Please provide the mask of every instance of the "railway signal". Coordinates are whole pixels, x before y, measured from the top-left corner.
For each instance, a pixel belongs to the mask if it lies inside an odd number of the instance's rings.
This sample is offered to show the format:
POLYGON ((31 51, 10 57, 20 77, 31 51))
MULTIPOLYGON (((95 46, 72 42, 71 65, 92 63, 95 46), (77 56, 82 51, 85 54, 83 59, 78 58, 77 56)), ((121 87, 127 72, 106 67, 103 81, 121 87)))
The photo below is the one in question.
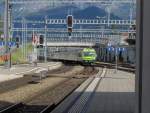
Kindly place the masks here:
POLYGON ((39 44, 42 45, 44 44, 44 36, 42 35, 40 35, 39 40, 39 44))
MULTIPOLYGON (((135 38, 136 40, 136 32, 131 32, 130 34, 129 32, 128 39, 126 39, 126 42, 130 45, 135 45, 136 41, 135 38)), ((132 25, 131 27, 130 25, 130 30, 133 31, 131 30, 136 31, 136 25, 132 25)))
POLYGON ((68 28, 68 35, 71 36, 72 32, 72 28, 68 28))
POLYGON ((44 42, 44 35, 40 35, 39 37, 39 41, 38 45, 40 45, 36 48, 40 48, 38 47, 43 48, 44 42))
MULTIPOLYGON (((136 37, 136 33, 129 33, 129 36, 132 40, 134 36, 135 37, 136 37)), ((136 31, 136 25, 132 25, 130 28, 130 30, 132 30, 136 31)))
POLYGON ((70 37, 72 33, 73 23, 73 16, 72 15, 68 15, 67 18, 67 26, 68 30, 68 34, 70 37))
POLYGON ((19 44, 20 42, 19 37, 16 37, 16 47, 19 48, 19 44))
POLYGON ((73 16, 72 15, 68 15, 67 18, 67 24, 69 28, 72 28, 73 26, 73 16))

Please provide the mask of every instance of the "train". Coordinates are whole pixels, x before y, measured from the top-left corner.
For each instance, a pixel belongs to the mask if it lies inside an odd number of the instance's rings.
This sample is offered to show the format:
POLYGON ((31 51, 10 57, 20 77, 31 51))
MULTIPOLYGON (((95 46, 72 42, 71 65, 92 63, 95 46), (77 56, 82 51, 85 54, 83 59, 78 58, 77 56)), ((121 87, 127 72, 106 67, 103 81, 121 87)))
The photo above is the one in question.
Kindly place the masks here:
MULTIPOLYGON (((92 64, 96 62, 97 58, 97 54, 95 49, 93 48, 72 48, 74 47, 67 48, 63 47, 65 48, 59 48, 51 47, 47 49, 47 59, 51 60, 55 60, 64 61, 76 62, 84 64, 92 64)), ((38 57, 41 59, 43 59, 45 54, 44 53, 44 48, 42 49, 37 50, 39 51, 38 54, 39 52, 38 57)))
MULTIPOLYGON (((135 51, 134 47, 127 48, 126 47, 124 51, 122 51, 118 52, 118 57, 116 57, 115 56, 115 51, 109 51, 108 48, 104 47, 98 48, 86 47, 47 47, 47 58, 48 60, 52 60, 66 62, 72 62, 76 64, 76 63, 83 64, 95 64, 104 62, 105 63, 110 63, 115 64, 116 62, 116 58, 117 58, 117 63, 120 64, 129 64, 134 66, 135 64, 134 60, 135 56, 134 51, 135 51)), ((43 60, 45 56, 45 49, 44 47, 42 48, 38 48, 38 59, 41 60, 39 59, 43 60)), ((119 51, 119 49, 117 50, 119 51)))
POLYGON ((97 58, 97 54, 95 50, 96 49, 90 48, 84 48, 81 52, 81 56, 82 62, 86 64, 90 64, 95 63, 95 62, 97 58))

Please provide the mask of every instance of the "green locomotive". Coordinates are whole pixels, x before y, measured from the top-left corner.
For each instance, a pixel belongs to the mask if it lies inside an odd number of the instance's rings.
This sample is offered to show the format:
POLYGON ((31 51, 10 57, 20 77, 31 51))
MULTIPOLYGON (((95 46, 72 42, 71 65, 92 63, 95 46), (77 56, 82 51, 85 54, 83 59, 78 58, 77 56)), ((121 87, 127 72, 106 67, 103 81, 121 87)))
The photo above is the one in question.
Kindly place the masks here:
POLYGON ((97 55, 95 49, 91 48, 84 48, 81 52, 81 58, 84 64, 85 63, 89 63, 90 64, 95 62, 97 58, 97 55))

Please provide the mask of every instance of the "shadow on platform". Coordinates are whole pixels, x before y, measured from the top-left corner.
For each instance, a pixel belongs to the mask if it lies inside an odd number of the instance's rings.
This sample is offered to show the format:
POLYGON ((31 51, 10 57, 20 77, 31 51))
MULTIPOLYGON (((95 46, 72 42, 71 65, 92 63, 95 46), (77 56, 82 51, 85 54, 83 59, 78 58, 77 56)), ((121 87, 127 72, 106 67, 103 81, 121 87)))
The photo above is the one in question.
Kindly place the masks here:
MULTIPOLYGON (((83 111, 85 113, 134 113, 135 109, 135 92, 95 92, 88 101, 89 102, 85 104, 84 101, 85 97, 80 103, 76 104, 78 105, 78 107, 76 106, 74 111, 77 111, 73 113, 75 113, 79 111, 83 111), (81 108, 83 110, 78 110, 81 108)), ((74 92, 67 98, 58 106, 50 113, 65 113, 69 112, 69 109, 71 109, 79 98, 80 92, 74 92)), ((90 91, 88 94, 88 92, 84 94, 85 96, 90 95, 90 91)))
POLYGON ((84 107, 88 108, 86 109, 86 113, 134 113, 135 107, 135 92, 95 92, 90 99, 88 104, 84 107))

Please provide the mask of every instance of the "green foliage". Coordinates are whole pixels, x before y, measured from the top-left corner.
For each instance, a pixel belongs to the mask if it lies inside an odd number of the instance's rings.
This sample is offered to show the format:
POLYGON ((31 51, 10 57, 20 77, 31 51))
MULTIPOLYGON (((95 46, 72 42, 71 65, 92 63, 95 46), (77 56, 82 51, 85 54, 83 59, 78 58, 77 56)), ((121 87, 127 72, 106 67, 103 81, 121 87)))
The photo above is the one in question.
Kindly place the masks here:
MULTIPOLYGON (((23 48, 17 48, 14 50, 13 51, 11 55, 11 58, 12 64, 23 63, 27 63, 27 57, 26 59, 23 55, 22 49, 25 49, 23 48)), ((31 43, 28 43, 27 46, 27 54, 31 53, 33 49, 33 47, 31 43)), ((6 63, 4 61, 0 61, 0 65, 4 65, 6 63)))
MULTIPOLYGON (((23 55, 22 49, 25 49, 23 48, 17 48, 12 54, 11 59, 12 57, 12 63, 14 64, 19 63, 23 63, 27 62, 27 57, 26 59, 23 55)), ((27 45, 27 54, 31 53, 33 49, 33 48, 31 43, 30 43, 28 44, 27 45)))
MULTIPOLYGON (((3 24, 2 21, 1 23, 2 19, 0 14, 0 29, 3 28, 3 24)), ((0 31, 0 35, 4 32, 0 31)))

